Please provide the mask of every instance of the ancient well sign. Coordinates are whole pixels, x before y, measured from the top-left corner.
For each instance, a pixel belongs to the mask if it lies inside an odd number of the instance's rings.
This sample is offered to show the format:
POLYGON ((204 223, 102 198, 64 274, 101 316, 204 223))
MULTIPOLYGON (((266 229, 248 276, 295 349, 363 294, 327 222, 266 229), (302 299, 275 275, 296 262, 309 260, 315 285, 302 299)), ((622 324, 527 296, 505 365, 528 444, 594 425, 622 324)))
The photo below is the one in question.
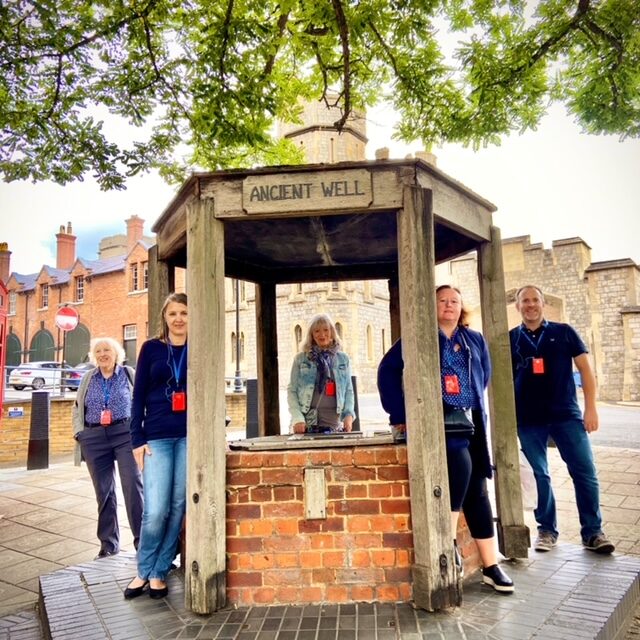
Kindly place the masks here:
POLYGON ((249 176, 243 182, 243 209, 250 214, 260 214, 272 212, 326 210, 344 208, 367 208, 372 202, 372 181, 370 171, 363 169, 330 172, 324 171, 320 173, 291 173, 249 176))

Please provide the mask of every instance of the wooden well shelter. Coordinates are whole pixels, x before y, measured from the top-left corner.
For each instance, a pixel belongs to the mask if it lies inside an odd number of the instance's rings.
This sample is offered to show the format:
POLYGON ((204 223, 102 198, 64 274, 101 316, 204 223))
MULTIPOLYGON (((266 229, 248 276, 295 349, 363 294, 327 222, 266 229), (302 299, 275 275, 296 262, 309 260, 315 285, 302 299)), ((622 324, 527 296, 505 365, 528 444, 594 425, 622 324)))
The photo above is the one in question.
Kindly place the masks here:
POLYGON ((158 239, 149 256, 150 328, 156 325, 163 300, 173 289, 173 267, 186 267, 189 301, 188 458, 185 590, 187 607, 198 613, 209 613, 225 605, 225 477, 224 276, 255 282, 259 435, 280 435, 276 284, 303 282, 384 279, 389 281, 392 339, 403 337, 406 417, 410 430, 407 447, 414 549, 413 598, 416 605, 429 611, 454 606, 458 599, 453 556, 440 383, 434 276, 435 265, 473 250, 477 251, 483 327, 493 362, 493 377, 489 391, 499 547, 505 557, 526 557, 530 537, 523 516, 500 235, 491 218, 495 206, 432 165, 420 159, 366 161, 196 173, 188 179, 153 227, 158 239))

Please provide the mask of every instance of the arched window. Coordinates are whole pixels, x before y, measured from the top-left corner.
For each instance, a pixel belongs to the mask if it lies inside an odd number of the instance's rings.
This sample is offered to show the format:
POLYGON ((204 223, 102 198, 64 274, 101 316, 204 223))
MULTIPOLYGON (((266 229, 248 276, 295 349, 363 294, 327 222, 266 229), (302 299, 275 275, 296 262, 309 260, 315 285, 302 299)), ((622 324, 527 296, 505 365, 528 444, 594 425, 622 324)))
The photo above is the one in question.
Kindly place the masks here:
POLYGON ((340 322, 336 322, 335 324, 335 328, 337 333, 341 340, 342 340, 343 336, 343 328, 341 323, 340 322))
POLYGON ((367 325, 366 331, 367 351, 367 357, 368 361, 373 361, 374 357, 373 331, 371 325, 367 325))
POLYGON ((294 332, 295 350, 296 352, 300 351, 301 344, 302 342, 302 329, 300 325, 296 325, 294 328, 294 332))

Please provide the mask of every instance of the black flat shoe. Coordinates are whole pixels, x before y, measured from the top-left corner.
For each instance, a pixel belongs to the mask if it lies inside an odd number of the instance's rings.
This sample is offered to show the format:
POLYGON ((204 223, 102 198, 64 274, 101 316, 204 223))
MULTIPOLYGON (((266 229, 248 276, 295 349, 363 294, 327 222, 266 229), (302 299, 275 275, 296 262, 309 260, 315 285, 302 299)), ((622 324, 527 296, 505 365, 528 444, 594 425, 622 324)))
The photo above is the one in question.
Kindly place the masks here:
POLYGON ((149 597, 152 599, 162 599, 168 595, 168 587, 166 586, 160 589, 156 589, 149 587, 149 597))
POLYGON ((512 581, 505 572, 501 569, 499 565, 497 564, 482 569, 482 582, 490 586, 495 590, 502 593, 512 593, 514 590, 514 585, 512 581))
POLYGON ((149 581, 147 579, 142 585, 138 587, 132 588, 128 586, 127 587, 124 592, 124 599, 133 599, 142 595, 145 590, 149 585, 149 581))

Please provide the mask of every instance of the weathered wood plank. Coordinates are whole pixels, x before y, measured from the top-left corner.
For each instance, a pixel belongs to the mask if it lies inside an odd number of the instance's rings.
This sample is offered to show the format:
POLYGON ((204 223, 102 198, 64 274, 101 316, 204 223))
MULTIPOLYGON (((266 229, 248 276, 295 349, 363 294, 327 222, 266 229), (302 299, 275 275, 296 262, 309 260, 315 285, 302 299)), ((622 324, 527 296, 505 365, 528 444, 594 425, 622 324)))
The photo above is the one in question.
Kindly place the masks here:
POLYGON ((274 283, 257 283, 255 289, 256 339, 258 404, 258 430, 259 436, 279 435, 281 431, 279 405, 279 388, 277 338, 276 288, 274 283))
POLYGON ((478 200, 469 198, 468 193, 457 188, 433 175, 420 170, 417 174, 418 183, 421 187, 431 190, 433 195, 433 210, 437 221, 461 232, 466 236, 470 236, 477 240, 489 240, 492 221, 491 212, 495 209, 488 203, 484 204, 478 200))
POLYGON ((489 406, 495 471, 495 491, 496 495, 498 542, 501 553, 510 558, 527 557, 530 544, 528 527, 525 527, 521 487, 520 468, 511 360, 500 231, 496 226, 491 228, 491 242, 482 243, 479 251, 478 262, 483 330, 489 348, 492 361, 492 378, 489 390, 489 406))
POLYGON ((165 299, 174 289, 174 269, 170 269, 167 262, 159 260, 157 245, 153 245, 149 250, 148 255, 148 332, 150 336, 158 335, 161 329, 162 322, 161 317, 161 310, 165 299))
POLYGON ((414 581, 414 600, 417 606, 429 610, 436 610, 453 606, 457 603, 455 575, 450 513, 450 506, 439 370, 440 372, 434 276, 434 222, 430 192, 414 185, 404 189, 404 209, 398 213, 398 242, 400 306, 404 368, 404 386, 408 436, 407 440, 415 562, 413 569, 414 581))
POLYGON ((187 278, 190 307, 189 311, 188 398, 187 514, 185 584, 185 606, 196 613, 207 614, 226 605, 226 579, 225 562, 226 540, 225 513, 226 464, 224 355, 225 333, 224 296, 224 225, 213 217, 213 201, 203 200, 189 205, 187 209, 187 243, 188 257, 187 278))

